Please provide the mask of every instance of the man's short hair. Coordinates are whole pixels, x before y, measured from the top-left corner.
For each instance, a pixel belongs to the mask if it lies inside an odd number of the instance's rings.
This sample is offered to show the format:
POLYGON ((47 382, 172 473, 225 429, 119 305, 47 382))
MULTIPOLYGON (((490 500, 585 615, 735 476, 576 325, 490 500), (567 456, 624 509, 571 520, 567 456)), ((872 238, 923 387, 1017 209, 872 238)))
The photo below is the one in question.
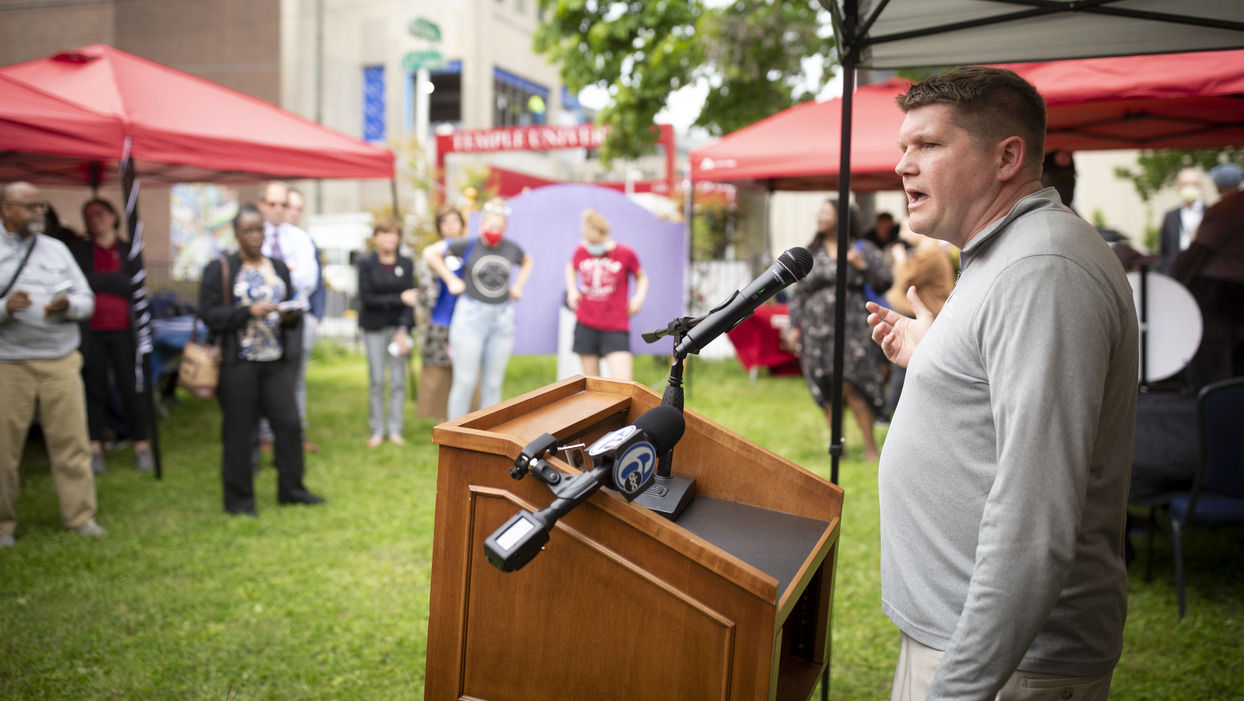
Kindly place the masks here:
POLYGON ((281 188, 288 196, 289 189, 288 185, 282 181, 268 181, 263 186, 261 192, 261 200, 267 202, 268 193, 274 188, 281 188))
POLYGON ((967 66, 953 69, 933 76, 912 86, 895 100, 905 113, 917 108, 933 104, 951 105, 953 118, 957 125, 985 143, 992 144, 1012 136, 1019 136, 1026 144, 1025 166, 1039 176, 1041 172, 1046 128, 1046 109, 1044 99, 1031 84, 1010 70, 978 66, 967 66))

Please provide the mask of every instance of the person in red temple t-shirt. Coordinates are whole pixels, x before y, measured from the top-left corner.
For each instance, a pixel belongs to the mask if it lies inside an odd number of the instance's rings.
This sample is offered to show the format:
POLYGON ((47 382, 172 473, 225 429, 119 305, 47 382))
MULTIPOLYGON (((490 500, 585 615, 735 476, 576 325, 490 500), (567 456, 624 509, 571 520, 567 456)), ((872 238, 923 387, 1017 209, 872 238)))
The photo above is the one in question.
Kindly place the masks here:
POLYGON ((629 319, 641 310, 648 288, 648 279, 634 250, 626 245, 612 240, 608 221, 596 211, 589 209, 583 213, 582 233, 583 239, 576 247, 566 270, 567 304, 576 314, 577 321, 572 350, 580 356, 584 375, 600 376, 600 359, 604 357, 611 378, 631 381, 633 364, 629 341, 629 319), (636 289, 634 296, 629 296, 629 279, 635 277, 636 289))

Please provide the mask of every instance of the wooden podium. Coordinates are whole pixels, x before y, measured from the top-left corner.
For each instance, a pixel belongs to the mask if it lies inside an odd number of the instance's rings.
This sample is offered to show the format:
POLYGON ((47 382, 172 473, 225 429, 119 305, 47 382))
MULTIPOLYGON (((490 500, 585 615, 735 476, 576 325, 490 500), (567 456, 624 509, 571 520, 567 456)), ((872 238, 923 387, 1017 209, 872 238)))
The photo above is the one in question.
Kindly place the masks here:
MULTIPOLYGON (((697 479, 697 497, 674 522, 603 488, 556 523, 545 549, 521 570, 504 574, 486 561, 482 542, 519 509, 537 511, 552 502, 550 489, 531 475, 516 482, 508 472, 523 446, 544 432, 556 436, 560 445, 588 441, 628 424, 661 401, 658 395, 638 384, 578 376, 435 427, 433 440, 440 445, 427 647, 425 699, 549 700, 554 699, 808 699, 830 657, 829 636, 842 492, 837 486, 687 410, 686 432, 674 450, 673 473, 697 479)), ((565 474, 578 472, 559 457, 549 461, 565 474)))

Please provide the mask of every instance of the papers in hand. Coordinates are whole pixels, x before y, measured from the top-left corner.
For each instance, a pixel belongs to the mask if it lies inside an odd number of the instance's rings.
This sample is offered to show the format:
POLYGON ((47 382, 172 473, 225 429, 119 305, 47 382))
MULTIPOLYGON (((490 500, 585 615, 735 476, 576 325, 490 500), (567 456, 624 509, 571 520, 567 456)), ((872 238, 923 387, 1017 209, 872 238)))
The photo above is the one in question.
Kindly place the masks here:
POLYGON ((309 305, 307 301, 303 299, 293 299, 280 302, 277 306, 278 310, 282 312, 297 310, 298 311, 305 311, 309 310, 309 305))

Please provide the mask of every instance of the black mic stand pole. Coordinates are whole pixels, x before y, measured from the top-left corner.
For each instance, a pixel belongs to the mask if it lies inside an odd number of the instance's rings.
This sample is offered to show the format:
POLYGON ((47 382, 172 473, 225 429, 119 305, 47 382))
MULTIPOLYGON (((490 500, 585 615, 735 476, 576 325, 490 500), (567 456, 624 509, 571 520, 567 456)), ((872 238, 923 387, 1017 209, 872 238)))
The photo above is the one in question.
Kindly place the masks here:
MULTIPOLYGON (((659 457, 657 470, 651 485, 633 501, 671 520, 675 520, 696 495, 695 478, 672 474, 672 463, 673 447, 659 457)), ((683 386, 685 354, 674 350, 673 361, 662 400, 662 405, 673 407, 682 413, 684 409, 684 393, 683 386)), ((674 336, 675 350, 685 334, 700 320, 683 317, 672 322, 667 328, 674 336)), ((649 332, 663 336, 662 332, 649 332)))

